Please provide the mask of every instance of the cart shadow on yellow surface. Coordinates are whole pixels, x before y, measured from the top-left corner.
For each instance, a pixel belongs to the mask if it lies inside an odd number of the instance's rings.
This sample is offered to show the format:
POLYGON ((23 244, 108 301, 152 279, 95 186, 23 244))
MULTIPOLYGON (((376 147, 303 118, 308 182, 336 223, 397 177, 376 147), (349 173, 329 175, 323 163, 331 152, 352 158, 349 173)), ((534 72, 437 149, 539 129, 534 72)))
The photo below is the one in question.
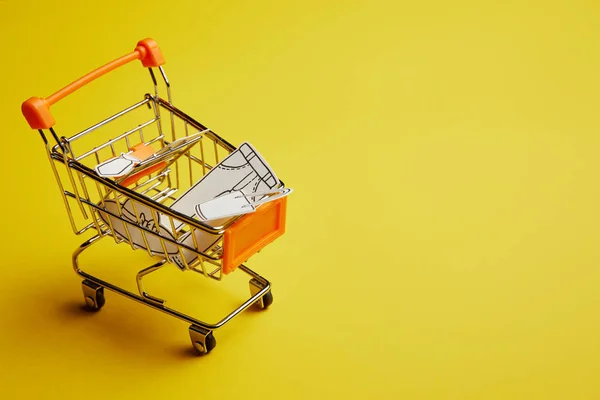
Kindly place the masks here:
MULTIPOLYGON (((67 266, 66 272, 56 273, 26 285, 18 294, 18 300, 22 305, 18 312, 11 313, 8 323, 12 324, 12 333, 22 342, 34 343, 42 339, 51 344, 52 351, 60 353, 60 349, 69 347, 69 351, 64 352, 64 357, 77 357, 82 356, 107 358, 106 354, 114 354, 116 359, 134 364, 174 364, 186 360, 196 360, 201 363, 208 362, 214 353, 200 357, 192 346, 188 330, 190 325, 105 289, 106 305, 100 310, 89 310, 84 301, 79 278, 70 273, 67 266), (73 347, 79 350, 74 352, 73 347)), ((164 292, 157 291, 156 295, 175 299, 167 304, 191 315, 204 317, 209 322, 215 322, 223 316, 222 309, 232 309, 239 304, 239 298, 221 290, 220 282, 211 282, 199 275, 194 279, 188 279, 197 275, 176 271, 163 279, 172 287, 164 292), (189 305, 190 296, 177 296, 177 293, 201 293, 189 305), (213 306, 213 302, 221 305, 217 311, 213 306), (179 307, 186 302, 187 307, 179 307)), ((218 343, 234 342, 241 338, 239 326, 252 325, 251 318, 254 313, 251 309, 235 317, 232 322, 214 332, 218 343)), ((135 271, 125 267, 125 273, 116 274, 130 278, 135 276, 135 271)), ((60 266, 47 266, 54 271, 66 271, 62 262, 60 266)), ((156 282, 149 281, 149 285, 160 287, 156 282)), ((218 345, 214 352, 220 350, 218 345)))

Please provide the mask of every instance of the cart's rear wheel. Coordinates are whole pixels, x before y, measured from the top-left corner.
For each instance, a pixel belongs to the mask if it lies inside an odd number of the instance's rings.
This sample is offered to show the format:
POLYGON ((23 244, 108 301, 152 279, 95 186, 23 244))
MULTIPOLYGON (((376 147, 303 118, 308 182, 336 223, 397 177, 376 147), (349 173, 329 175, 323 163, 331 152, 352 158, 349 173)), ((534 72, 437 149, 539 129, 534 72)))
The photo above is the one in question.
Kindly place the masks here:
POLYGON ((273 302, 273 295, 271 291, 270 290, 263 296, 262 301, 262 309, 265 309, 269 307, 273 302))
POLYGON ((82 283, 82 288, 86 305, 89 310, 96 311, 100 310, 104 306, 105 302, 104 289, 102 286, 98 285, 93 282, 86 279, 82 283))
POLYGON ((98 309, 101 309, 105 304, 104 288, 100 288, 102 289, 98 291, 96 295, 96 305, 98 309))
POLYGON ((213 334, 213 332, 203 328, 196 325, 191 325, 189 329, 191 341, 193 346, 200 355, 204 355, 210 353, 216 346, 216 340, 213 334))

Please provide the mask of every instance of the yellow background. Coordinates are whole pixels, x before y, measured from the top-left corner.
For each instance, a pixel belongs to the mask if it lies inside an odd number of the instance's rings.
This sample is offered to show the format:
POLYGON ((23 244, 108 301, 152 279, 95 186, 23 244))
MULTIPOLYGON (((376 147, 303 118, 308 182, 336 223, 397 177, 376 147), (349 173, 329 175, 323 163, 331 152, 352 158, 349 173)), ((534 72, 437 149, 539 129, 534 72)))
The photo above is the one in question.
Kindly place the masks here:
MULTIPOLYGON (((241 1, 44 2, 0 0, 2 175, 2 271, 0 277, 0 393, 7 398, 208 398, 600 399, 600 293, 599 211, 600 6, 595 1, 301 1, 241 1), (70 268, 70 252, 85 239, 71 232, 37 132, 30 131, 20 113, 20 102, 31 96, 47 96, 80 75, 130 50, 144 37, 156 38, 166 58, 176 105, 236 145, 247 139, 256 146, 294 193, 290 196, 287 234, 248 263, 273 282, 275 302, 267 312, 247 312, 216 333, 217 347, 207 358, 193 357, 185 324, 108 292, 106 306, 99 314, 84 314, 79 281, 70 268)), ((133 64, 75 94, 54 108, 58 133, 68 135, 140 99, 151 87, 147 72, 133 64)), ((239 274, 221 285, 172 268, 148 279, 153 292, 211 318, 247 294, 246 283, 239 274)), ((89 268, 131 283, 137 270, 151 263, 145 254, 106 242, 82 259, 89 268)))

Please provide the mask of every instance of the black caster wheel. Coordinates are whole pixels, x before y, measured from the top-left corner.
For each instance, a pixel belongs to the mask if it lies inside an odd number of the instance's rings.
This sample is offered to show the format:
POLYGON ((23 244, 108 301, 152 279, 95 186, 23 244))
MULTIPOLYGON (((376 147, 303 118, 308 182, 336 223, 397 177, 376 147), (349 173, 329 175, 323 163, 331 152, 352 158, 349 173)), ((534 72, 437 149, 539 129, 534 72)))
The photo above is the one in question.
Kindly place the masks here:
MULTIPOLYGON (((262 297, 257 300, 255 304, 260 309, 265 309, 269 307, 273 302, 273 295, 271 290, 269 289, 262 297)), ((265 287, 265 283, 262 282, 255 278, 254 278, 249 281, 250 287, 250 292, 253 297, 258 293, 265 287)))
POLYGON ((210 353, 216 346, 216 340, 212 332, 206 337, 206 354, 210 353))
POLYGON ((105 303, 104 288, 88 280, 84 280, 82 283, 82 287, 85 301, 87 309, 94 311, 98 311, 103 307, 105 303))
POLYGON ((205 355, 211 352, 216 346, 216 340, 212 332, 198 326, 192 325, 189 329, 191 341, 193 346, 197 352, 201 355, 205 355))
POLYGON ((262 308, 265 309, 269 307, 273 302, 273 295, 271 291, 269 291, 263 296, 262 301, 262 308))
POLYGON ((104 288, 101 288, 101 289, 97 291, 96 298, 96 307, 97 309, 101 309, 105 304, 104 288))

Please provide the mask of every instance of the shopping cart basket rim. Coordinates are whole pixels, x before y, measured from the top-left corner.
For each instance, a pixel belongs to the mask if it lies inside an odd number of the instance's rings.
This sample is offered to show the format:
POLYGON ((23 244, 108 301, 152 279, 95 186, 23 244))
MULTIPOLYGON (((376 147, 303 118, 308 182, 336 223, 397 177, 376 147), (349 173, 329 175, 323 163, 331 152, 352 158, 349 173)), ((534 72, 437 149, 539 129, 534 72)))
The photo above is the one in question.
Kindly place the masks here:
MULTIPOLYGON (((114 190, 120 191, 136 201, 153 208, 160 213, 168 215, 182 222, 212 234, 224 234, 225 230, 245 216, 242 215, 232 218, 223 225, 219 226, 212 226, 198 219, 195 219, 170 208, 159 202, 148 198, 125 186, 120 185, 108 178, 100 176, 95 170, 88 167, 75 159, 67 157, 62 147, 70 139, 64 136, 60 139, 64 142, 52 146, 51 157, 56 160, 65 163, 65 158, 68 167, 76 170, 109 187, 114 190)), ((204 130, 217 140, 229 147, 232 151, 238 148, 181 110, 162 98, 146 93, 144 97, 155 102, 171 111, 179 117, 185 120, 196 129, 204 130)), ((279 187, 285 187, 284 182, 279 178, 279 187)), ((110 120, 112 116, 94 125, 94 126, 110 120)), ((70 137, 73 138, 77 137, 79 133, 70 137)), ((165 144, 170 143, 165 140, 165 144)))

